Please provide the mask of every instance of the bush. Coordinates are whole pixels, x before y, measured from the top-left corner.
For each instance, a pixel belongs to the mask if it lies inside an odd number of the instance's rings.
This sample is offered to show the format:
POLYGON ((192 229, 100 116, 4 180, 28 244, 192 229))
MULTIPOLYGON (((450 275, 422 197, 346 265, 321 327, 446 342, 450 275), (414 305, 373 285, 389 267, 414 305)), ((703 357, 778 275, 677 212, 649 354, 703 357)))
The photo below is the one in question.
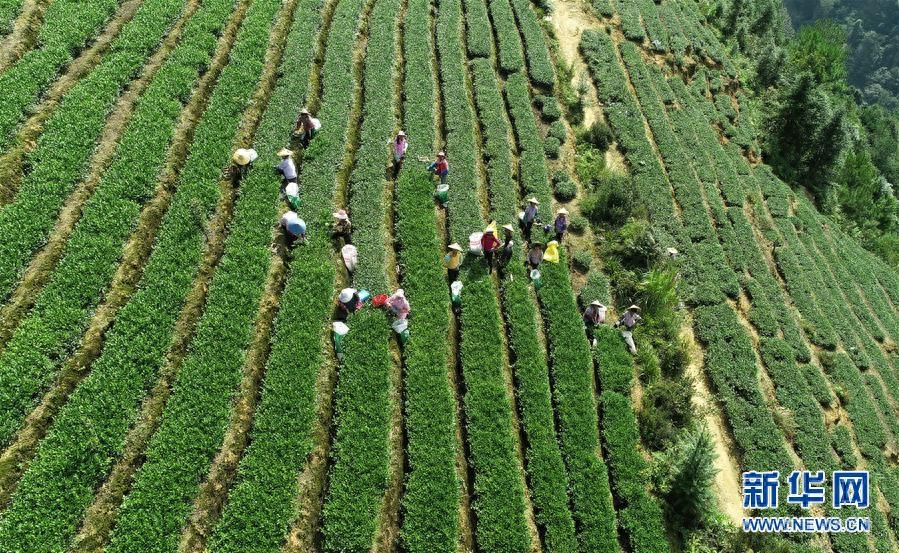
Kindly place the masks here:
POLYGON ((663 378, 648 388, 643 399, 643 407, 639 415, 641 435, 645 444, 653 450, 659 450, 665 447, 676 435, 678 430, 689 426, 693 420, 694 414, 691 401, 692 395, 692 383, 689 379, 679 378, 663 378))
POLYGON ((668 340, 662 340, 656 347, 662 375, 669 378, 682 376, 690 360, 689 350, 686 341, 681 339, 676 341, 668 340))
POLYGON ((539 106, 540 106, 543 119, 548 122, 558 121, 562 115, 561 107, 555 97, 549 96, 540 96, 537 100, 539 106))
POLYGON ((561 202, 568 202, 576 198, 577 194, 577 188, 575 183, 569 179, 565 179, 555 184, 555 198, 561 202))
POLYGON ((579 137, 579 141, 585 142, 603 153, 608 150, 615 138, 613 133, 608 124, 602 121, 595 121, 588 129, 584 130, 581 136, 579 137))
POLYGON ((598 185, 607 175, 604 154, 587 143, 581 143, 576 146, 575 167, 575 173, 582 184, 589 189, 595 189, 598 185))
POLYGON ((549 128, 547 135, 551 137, 557 138, 561 143, 565 143, 567 139, 567 130, 564 123, 560 119, 552 123, 549 128))
POLYGON ((622 225, 634 213, 639 200, 630 177, 610 174, 604 180, 585 200, 582 211, 594 225, 606 225, 616 227, 622 225))
POLYGON ((589 220, 582 215, 574 215, 570 220, 568 230, 575 234, 582 234, 586 230, 589 225, 589 220))
POLYGON ((682 533, 704 527, 713 520, 716 509, 716 501, 713 489, 715 475, 718 471, 713 467, 716 456, 713 442, 708 432, 703 429, 697 432, 687 434, 678 441, 677 445, 670 453, 660 456, 658 465, 670 467, 660 490, 666 502, 666 513, 674 528, 682 533))
POLYGON ((576 252, 572 256, 572 260, 574 267, 582 273, 586 273, 590 268, 592 261, 592 257, 590 253, 586 251, 581 250, 576 252))
POLYGON ((553 159, 557 159, 559 156, 561 146, 561 142, 557 139, 553 137, 547 137, 544 143, 544 149, 547 157, 553 159))

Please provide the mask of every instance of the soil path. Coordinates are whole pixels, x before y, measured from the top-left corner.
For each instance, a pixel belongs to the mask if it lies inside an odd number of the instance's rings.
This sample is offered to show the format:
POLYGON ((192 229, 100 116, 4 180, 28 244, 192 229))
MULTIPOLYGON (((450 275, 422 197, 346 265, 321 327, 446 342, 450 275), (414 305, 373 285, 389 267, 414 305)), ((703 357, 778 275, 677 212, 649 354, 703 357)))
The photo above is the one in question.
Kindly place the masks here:
POLYGON ((702 416, 714 441, 716 457, 714 465, 717 470, 715 485, 719 508, 734 524, 739 524, 743 516, 741 488, 741 473, 735 454, 732 453, 735 448, 722 412, 710 390, 706 375, 703 370, 703 351, 693 335, 692 323, 687 323, 683 326, 682 337, 689 345, 691 360, 685 373, 694 380, 693 402, 697 412, 702 416))
POLYGON ((603 119, 596 90, 587 77, 587 69, 579 54, 579 46, 583 30, 601 28, 602 24, 596 17, 588 13, 580 2, 573 0, 559 0, 552 3, 553 10, 551 18, 553 28, 559 44, 559 50, 564 58, 566 64, 570 64, 573 69, 572 85, 576 90, 581 81, 588 83, 587 89, 587 100, 584 110, 584 126, 589 127, 594 121, 603 119))

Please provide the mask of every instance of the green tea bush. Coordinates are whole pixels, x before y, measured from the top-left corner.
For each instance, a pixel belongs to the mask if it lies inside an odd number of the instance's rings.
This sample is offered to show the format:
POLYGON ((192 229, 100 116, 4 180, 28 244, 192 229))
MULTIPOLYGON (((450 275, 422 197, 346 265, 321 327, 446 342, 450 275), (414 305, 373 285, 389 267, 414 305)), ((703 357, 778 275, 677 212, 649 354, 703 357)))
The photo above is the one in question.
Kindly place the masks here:
POLYGON ((549 96, 539 96, 536 101, 541 110, 542 117, 545 121, 550 122, 556 121, 560 119, 562 115, 561 107, 555 97, 549 96))
POLYGON ((549 128, 546 136, 553 137, 558 139, 560 143, 565 143, 567 139, 567 130, 564 123, 560 120, 552 122, 549 128))
POLYGON ((580 272, 585 273, 589 270, 592 262, 592 257, 590 253, 586 251, 581 250, 576 252, 572 256, 572 262, 574 267, 580 272))
POLYGON ((575 234, 582 234, 589 226, 589 220, 582 215, 577 214, 571 217, 568 230, 575 234))
POLYGON ((577 186, 571 179, 565 179, 554 183, 555 192, 554 195, 556 199, 563 203, 571 201, 577 197, 577 186))
POLYGON ((547 157, 551 159, 556 159, 559 157, 561 146, 561 142, 557 138, 551 137, 547 137, 544 142, 544 149, 547 157))

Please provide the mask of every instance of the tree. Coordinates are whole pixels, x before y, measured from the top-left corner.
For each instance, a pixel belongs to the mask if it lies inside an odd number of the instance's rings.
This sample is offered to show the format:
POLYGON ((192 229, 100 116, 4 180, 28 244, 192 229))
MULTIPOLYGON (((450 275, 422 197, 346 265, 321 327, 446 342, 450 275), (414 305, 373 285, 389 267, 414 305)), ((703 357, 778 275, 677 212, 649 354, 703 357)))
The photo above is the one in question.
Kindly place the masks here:
POLYGON ((705 428, 692 432, 686 432, 671 450, 657 456, 657 467, 668 466, 667 474, 663 475, 659 490, 664 500, 669 521, 682 535, 704 527, 713 521, 716 508, 716 502, 713 485, 717 470, 714 466, 716 455, 712 438, 705 428))
POLYGON ((847 54, 845 44, 846 36, 843 30, 835 23, 829 20, 820 20, 813 25, 801 27, 797 37, 791 44, 789 50, 789 61, 796 72, 808 72, 813 75, 817 84, 823 85, 834 92, 845 93, 848 89, 846 63, 847 54))

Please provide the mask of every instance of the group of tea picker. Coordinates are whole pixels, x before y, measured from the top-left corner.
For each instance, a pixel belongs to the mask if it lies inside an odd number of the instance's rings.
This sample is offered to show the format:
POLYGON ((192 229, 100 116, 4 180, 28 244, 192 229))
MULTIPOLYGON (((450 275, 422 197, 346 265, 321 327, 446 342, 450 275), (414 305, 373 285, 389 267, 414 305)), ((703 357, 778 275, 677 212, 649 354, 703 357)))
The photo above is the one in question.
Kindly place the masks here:
MULTIPOLYGON (((519 216, 519 228, 526 245, 525 265, 535 286, 540 287, 540 267, 543 262, 560 263, 560 246, 569 227, 569 212, 560 207, 551 223, 543 224, 539 216, 540 203, 536 197, 530 197, 519 216), (535 224, 543 233, 542 239, 533 237, 535 224)), ((343 356, 343 338, 349 331, 348 322, 351 315, 369 304, 374 308, 383 309, 392 317, 391 326, 403 343, 409 337, 408 322, 411 306, 402 289, 398 289, 390 295, 383 294, 373 295, 370 291, 346 287, 336 295, 332 338, 339 357, 343 356)), ((281 182, 280 189, 288 209, 279 217, 285 243, 289 249, 296 243, 306 243, 308 226, 301 216, 300 184, 293 151, 286 147, 277 152, 279 162, 273 167, 281 182)), ((499 227, 494 220, 481 232, 474 232, 469 239, 468 252, 474 257, 483 257, 489 274, 496 268, 501 279, 506 277, 508 265, 514 257, 516 227, 508 222, 499 227)), ((352 242, 352 225, 346 209, 337 209, 328 231, 339 250, 348 274, 351 278, 358 264, 358 253, 352 242)), ((460 295, 463 285, 460 279, 460 269, 467 253, 459 243, 448 245, 443 261, 449 279, 454 309, 461 307, 460 295)), ((450 168, 445 151, 439 151, 434 159, 418 157, 438 182, 435 195, 442 206, 447 208, 449 197, 448 177, 450 168)), ((322 127, 321 121, 304 108, 296 121, 293 136, 303 149, 308 148, 322 127)), ((389 169, 393 179, 398 178, 409 148, 409 142, 404 131, 400 130, 387 143, 393 156, 389 169)), ((634 326, 641 321, 638 306, 631 306, 614 325, 625 327, 621 334, 632 353, 636 351, 632 333, 634 326)), ((243 178, 259 155, 253 148, 240 148, 232 156, 234 178, 243 178)), ((595 345, 594 328, 605 322, 607 308, 595 300, 582 314, 591 341, 595 345)))

